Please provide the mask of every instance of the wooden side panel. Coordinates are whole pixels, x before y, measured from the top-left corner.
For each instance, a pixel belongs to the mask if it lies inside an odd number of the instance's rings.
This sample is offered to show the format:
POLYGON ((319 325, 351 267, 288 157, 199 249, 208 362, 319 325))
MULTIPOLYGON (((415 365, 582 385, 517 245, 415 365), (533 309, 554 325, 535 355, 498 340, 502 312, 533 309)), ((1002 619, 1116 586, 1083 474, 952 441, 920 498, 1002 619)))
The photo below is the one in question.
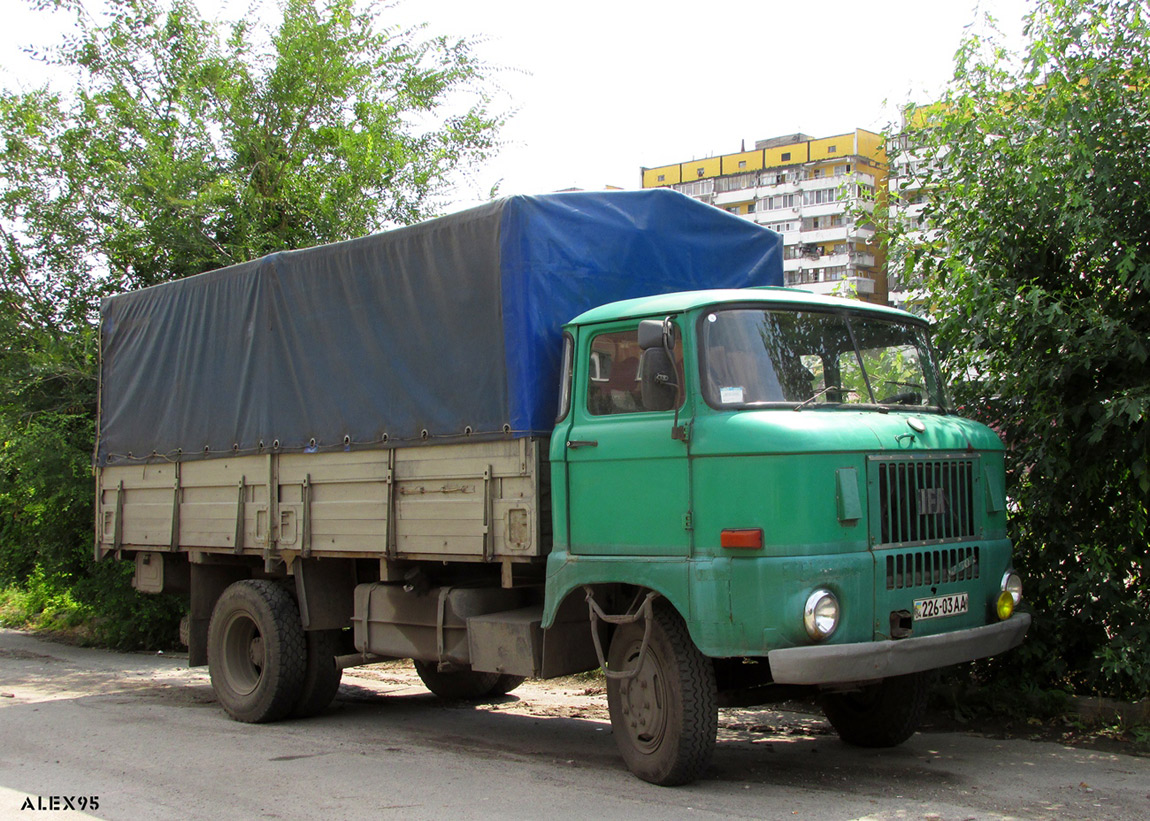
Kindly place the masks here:
POLYGON ((176 466, 172 464, 158 464, 117 468, 114 473, 106 472, 98 500, 97 522, 101 540, 111 544, 117 541, 154 547, 166 547, 172 545, 173 535, 172 519, 175 502, 175 484, 176 466))
POLYGON ((267 547, 269 538, 268 495, 269 457, 252 456, 184 463, 181 467, 182 504, 180 510, 180 545, 187 546, 227 548, 232 550, 267 547))
POLYGON ((329 554, 372 557, 480 560, 543 556, 549 548, 542 536, 547 530, 539 520, 548 507, 540 497, 546 442, 520 439, 353 452, 269 454, 171 464, 116 466, 100 469, 97 511, 97 543, 100 551, 178 548, 230 552, 290 552, 305 556, 329 554))
POLYGON ((378 450, 352 453, 286 454, 280 457, 279 478, 280 548, 316 552, 385 553, 387 546, 391 451, 378 450))

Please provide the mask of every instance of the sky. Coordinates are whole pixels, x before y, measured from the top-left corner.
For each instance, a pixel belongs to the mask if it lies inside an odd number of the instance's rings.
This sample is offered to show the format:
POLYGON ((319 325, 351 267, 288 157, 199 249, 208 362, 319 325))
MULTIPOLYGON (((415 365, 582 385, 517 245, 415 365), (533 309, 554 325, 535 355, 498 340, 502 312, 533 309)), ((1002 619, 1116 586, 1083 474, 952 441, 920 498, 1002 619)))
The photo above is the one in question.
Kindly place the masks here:
MULTIPOLYGON (((566 189, 640 188, 641 169, 738 151, 761 139, 800 132, 820 138, 863 128, 877 132, 898 119, 899 107, 909 101, 926 102, 938 95, 953 72, 953 56, 966 28, 992 13, 1008 44, 1021 44, 1022 17, 1034 0, 814 0, 743 0, 727 3, 669 0, 400 0, 387 17, 402 25, 427 22, 427 33, 480 38, 477 53, 495 67, 495 108, 514 112, 501 134, 505 145, 499 155, 451 193, 446 211, 483 201, 496 184, 501 195, 544 193, 566 189)), ((44 69, 30 62, 21 49, 55 43, 65 17, 32 10, 25 0, 0 0, 7 10, 0 33, 0 79, 9 90, 38 84, 44 69)), ((249 6, 262 0, 196 0, 206 17, 226 20, 250 15, 249 6)), ((100 0, 84 0, 91 10, 100 0)))

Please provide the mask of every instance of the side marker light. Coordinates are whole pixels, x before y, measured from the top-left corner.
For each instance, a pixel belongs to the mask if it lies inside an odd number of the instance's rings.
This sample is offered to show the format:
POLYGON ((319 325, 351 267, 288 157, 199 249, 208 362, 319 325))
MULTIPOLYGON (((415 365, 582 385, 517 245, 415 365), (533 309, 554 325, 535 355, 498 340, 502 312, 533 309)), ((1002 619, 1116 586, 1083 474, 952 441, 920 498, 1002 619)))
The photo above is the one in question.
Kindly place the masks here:
POLYGON ((721 547, 739 549, 763 549, 763 533, 761 529, 724 529, 721 533, 721 547))

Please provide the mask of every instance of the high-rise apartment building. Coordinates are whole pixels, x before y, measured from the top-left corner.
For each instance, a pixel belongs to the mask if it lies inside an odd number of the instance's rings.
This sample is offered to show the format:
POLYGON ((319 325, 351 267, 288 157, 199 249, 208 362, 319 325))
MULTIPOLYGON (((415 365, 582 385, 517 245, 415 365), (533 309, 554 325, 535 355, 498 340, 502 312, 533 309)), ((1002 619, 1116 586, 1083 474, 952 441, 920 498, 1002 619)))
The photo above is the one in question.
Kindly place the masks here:
POLYGON ((883 257, 875 236, 873 216, 877 201, 886 196, 888 168, 881 135, 860 129, 849 133, 818 139, 800 133, 756 142, 754 150, 642 169, 643 188, 670 187, 776 230, 784 236, 784 284, 820 293, 835 293, 880 303, 887 302, 887 285, 883 257))
MULTIPOLYGON (((901 229, 901 247, 906 250, 937 238, 937 233, 926 220, 926 205, 930 190, 923 182, 939 171, 941 166, 936 156, 911 147, 906 131, 912 127, 920 129, 929 124, 932 117, 940 108, 937 103, 924 106, 910 106, 902 111, 902 131, 892 136, 890 144, 893 150, 888 158, 888 218, 890 227, 901 229)), ((923 296, 922 284, 914 274, 906 274, 895 261, 888 274, 888 300, 893 306, 915 311, 923 296)))

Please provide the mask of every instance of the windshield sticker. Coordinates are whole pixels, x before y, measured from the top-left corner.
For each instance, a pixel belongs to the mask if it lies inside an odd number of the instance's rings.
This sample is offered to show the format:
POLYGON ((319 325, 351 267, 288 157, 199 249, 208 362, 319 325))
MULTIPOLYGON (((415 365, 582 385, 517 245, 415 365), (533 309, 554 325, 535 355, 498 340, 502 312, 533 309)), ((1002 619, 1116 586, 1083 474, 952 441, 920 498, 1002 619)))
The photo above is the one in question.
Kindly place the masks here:
POLYGON ((744 401, 744 391, 742 387, 724 387, 720 389, 720 399, 722 404, 742 404, 744 401))

